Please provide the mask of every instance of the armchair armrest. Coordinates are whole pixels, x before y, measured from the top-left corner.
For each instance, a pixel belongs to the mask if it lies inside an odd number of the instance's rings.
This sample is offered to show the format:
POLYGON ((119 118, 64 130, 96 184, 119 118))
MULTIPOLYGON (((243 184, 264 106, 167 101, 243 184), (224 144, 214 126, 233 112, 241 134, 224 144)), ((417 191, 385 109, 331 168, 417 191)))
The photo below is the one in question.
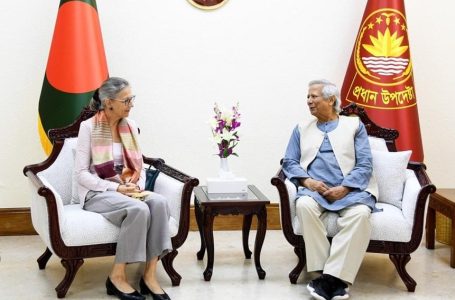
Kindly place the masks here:
POLYGON ((156 158, 146 157, 144 154, 143 157, 144 163, 154 166, 156 169, 157 167, 157 165, 163 164, 166 162, 162 159, 160 158, 156 158))
POLYGON ((60 230, 63 226, 65 221, 63 200, 54 187, 50 184, 46 178, 35 173, 31 170, 27 170, 23 173, 28 177, 32 194, 31 208, 32 214, 32 222, 35 229, 46 242, 48 247, 53 250, 57 248, 56 241, 61 241, 62 245, 61 232, 60 230))
POLYGON ((418 200, 418 195, 421 189, 421 185, 418 180, 416 175, 413 170, 407 169, 406 172, 406 179, 404 183, 403 195, 402 202, 401 206, 403 215, 408 224, 412 225, 414 221, 414 216, 416 207, 418 200))
POLYGON ((434 184, 432 184, 426 172, 426 168, 425 164, 411 161, 408 165, 408 171, 414 172, 413 176, 408 176, 405 185, 403 196, 402 208, 405 219, 413 225, 411 241, 416 241, 411 245, 409 245, 411 253, 419 246, 423 233, 424 218, 426 203, 430 194, 435 192, 436 188, 434 184), (410 197, 414 197, 413 203, 409 201, 410 197))
MULTIPOLYGON (((160 158, 152 158, 143 156, 144 163, 151 165, 169 178, 159 178, 163 175, 159 175, 155 184, 155 190, 159 193, 160 191, 169 190, 163 186, 168 184, 174 190, 178 189, 178 185, 173 183, 169 184, 172 180, 176 180, 182 183, 180 194, 180 206, 178 218, 179 225, 177 234, 172 239, 173 247, 176 248, 180 247, 187 238, 189 226, 190 204, 193 188, 199 184, 199 180, 184 173, 166 164, 164 160, 160 158)), ((175 194, 175 191, 167 191, 173 194, 175 194)))
POLYGON ((195 180, 197 181, 196 186, 199 184, 199 180, 188 175, 177 169, 176 169, 169 165, 165 163, 165 161, 161 158, 152 158, 144 156, 143 155, 143 159, 145 163, 151 165, 155 168, 159 170, 163 173, 179 181, 184 183, 191 182, 195 180))
POLYGON ((423 163, 411 161, 408 164, 407 168, 413 170, 416 175, 419 182, 422 187, 427 186, 429 186, 430 192, 431 193, 435 192, 435 190, 431 192, 432 188, 436 188, 431 182, 426 172, 426 165, 423 163))
POLYGON ((293 223, 290 204, 290 197, 288 189, 286 183, 286 177, 281 167, 280 168, 275 175, 271 180, 271 184, 275 186, 278 190, 280 202, 280 216, 282 229, 285 237, 291 245, 296 245, 304 241, 300 237, 294 234, 293 230, 292 221, 293 223))

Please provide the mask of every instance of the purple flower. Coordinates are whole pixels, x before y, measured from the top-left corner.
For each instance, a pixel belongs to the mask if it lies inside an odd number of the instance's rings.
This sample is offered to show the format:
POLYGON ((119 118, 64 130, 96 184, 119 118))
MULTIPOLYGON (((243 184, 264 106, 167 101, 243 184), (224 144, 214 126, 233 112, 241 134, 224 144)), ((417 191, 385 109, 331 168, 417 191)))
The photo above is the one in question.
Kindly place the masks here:
POLYGON ((222 111, 219 107, 217 103, 215 103, 214 108, 215 115, 211 122, 212 132, 213 136, 218 147, 219 152, 217 155, 223 158, 233 155, 238 156, 238 154, 233 151, 234 147, 238 144, 239 138, 237 130, 241 123, 239 120, 241 115, 238 110, 238 103, 232 107, 232 111, 222 111))

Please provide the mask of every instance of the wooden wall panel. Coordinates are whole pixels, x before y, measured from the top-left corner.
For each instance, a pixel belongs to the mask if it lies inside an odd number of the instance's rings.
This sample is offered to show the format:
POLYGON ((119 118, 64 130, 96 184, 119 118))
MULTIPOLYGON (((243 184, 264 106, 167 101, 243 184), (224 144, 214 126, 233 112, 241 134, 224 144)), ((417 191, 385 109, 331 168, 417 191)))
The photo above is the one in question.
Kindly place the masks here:
MULTIPOLYGON (((0 235, 4 236, 9 235, 30 235, 37 234, 32 225, 30 210, 29 208, 2 208, 0 211, 0 235)), ((243 217, 239 215, 237 216, 230 216, 216 216, 214 222, 214 230, 241 230, 243 217)), ((274 203, 267 205, 267 229, 281 229, 280 225, 279 208, 278 204, 274 203)), ((190 208, 190 230, 194 232, 198 230, 193 207, 190 208)), ((252 229, 256 229, 257 220, 253 217, 252 229)))
POLYGON ((31 235, 36 234, 32 224, 30 210, 29 208, 0 208, 0 235, 31 235))

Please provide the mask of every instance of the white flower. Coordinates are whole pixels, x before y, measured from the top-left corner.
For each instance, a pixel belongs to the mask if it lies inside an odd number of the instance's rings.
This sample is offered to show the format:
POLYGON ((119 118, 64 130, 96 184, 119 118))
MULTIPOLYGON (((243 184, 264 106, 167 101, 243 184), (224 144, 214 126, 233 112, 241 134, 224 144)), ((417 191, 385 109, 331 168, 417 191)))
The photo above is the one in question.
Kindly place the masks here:
POLYGON ((221 120, 225 121, 227 126, 231 126, 232 123, 233 115, 230 111, 223 111, 221 116, 221 120))
POLYGON ((222 133, 221 135, 221 139, 224 140, 225 140, 229 141, 233 139, 237 139, 236 138, 234 134, 237 132, 235 131, 230 131, 225 128, 224 128, 222 133))
POLYGON ((214 138, 215 143, 219 144, 221 143, 223 139, 220 134, 216 134, 215 133, 214 138))
POLYGON ((215 118, 211 118, 209 121, 210 127, 213 129, 211 130, 215 130, 218 126, 218 122, 215 118))

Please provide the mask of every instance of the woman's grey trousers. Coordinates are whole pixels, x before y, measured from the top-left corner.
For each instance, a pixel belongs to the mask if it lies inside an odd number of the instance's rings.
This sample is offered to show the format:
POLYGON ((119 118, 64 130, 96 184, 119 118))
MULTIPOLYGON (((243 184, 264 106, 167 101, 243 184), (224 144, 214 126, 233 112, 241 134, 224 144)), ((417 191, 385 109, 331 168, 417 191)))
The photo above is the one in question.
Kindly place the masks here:
POLYGON ((84 207, 87 211, 99 213, 111 222, 120 228, 117 244, 115 262, 118 263, 128 263, 148 261, 157 256, 162 257, 172 250, 172 245, 169 230, 169 225, 170 211, 167 199, 162 195, 155 193, 149 195, 142 201, 132 198, 115 191, 96 192, 90 191, 87 195, 84 207))

